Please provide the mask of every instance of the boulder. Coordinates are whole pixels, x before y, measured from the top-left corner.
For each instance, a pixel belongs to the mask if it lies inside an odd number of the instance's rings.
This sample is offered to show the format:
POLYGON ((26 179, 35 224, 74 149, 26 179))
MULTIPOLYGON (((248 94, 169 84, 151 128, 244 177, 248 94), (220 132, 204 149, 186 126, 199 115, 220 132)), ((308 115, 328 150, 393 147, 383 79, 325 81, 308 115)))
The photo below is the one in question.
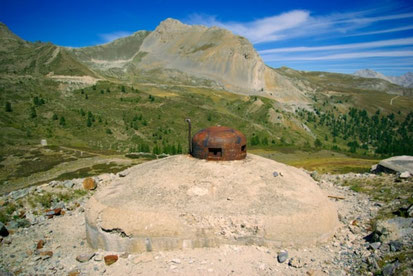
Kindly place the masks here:
POLYGON ((400 173, 409 172, 411 176, 412 174, 413 176, 413 156, 396 156, 380 161, 376 168, 374 172, 378 173, 379 172, 396 173, 400 173))
POLYGON ((96 189, 97 185, 93 178, 89 178, 91 177, 87 178, 83 181, 83 188, 87 190, 92 190, 96 189))

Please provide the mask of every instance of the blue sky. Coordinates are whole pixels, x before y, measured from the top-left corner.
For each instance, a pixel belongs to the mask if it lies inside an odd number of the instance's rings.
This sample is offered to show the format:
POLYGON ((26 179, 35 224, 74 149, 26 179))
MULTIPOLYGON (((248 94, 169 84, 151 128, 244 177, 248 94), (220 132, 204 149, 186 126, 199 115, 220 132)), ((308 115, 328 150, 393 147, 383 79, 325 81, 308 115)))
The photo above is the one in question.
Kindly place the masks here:
POLYGON ((312 1, 273 1, 267 0, 239 1, 169 1, 163 0, 141 1, 99 1, 55 0, 21 1, 0 0, 0 21, 6 24, 15 33, 27 41, 49 41, 58 45, 78 47, 101 44, 123 36, 129 35, 138 30, 154 30, 161 21, 169 17, 177 19, 185 23, 224 27, 249 39, 267 64, 273 67, 287 66, 299 70, 310 70, 352 73, 358 69, 369 68, 388 75, 399 75, 413 70, 413 4, 408 1, 383 1, 379 0, 341 1, 316 0, 312 1))

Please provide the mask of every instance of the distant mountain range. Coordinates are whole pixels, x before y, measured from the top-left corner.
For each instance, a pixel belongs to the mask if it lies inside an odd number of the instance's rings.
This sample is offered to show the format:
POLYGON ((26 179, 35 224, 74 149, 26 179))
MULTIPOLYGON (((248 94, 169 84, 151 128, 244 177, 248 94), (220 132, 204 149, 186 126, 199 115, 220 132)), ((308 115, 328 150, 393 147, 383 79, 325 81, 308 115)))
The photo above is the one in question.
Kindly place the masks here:
POLYGON ((354 75, 366 78, 373 78, 382 79, 390 82, 404 87, 413 88, 413 73, 409 72, 403 75, 396 77, 398 76, 386 76, 380 73, 370 69, 363 69, 355 72, 354 75))

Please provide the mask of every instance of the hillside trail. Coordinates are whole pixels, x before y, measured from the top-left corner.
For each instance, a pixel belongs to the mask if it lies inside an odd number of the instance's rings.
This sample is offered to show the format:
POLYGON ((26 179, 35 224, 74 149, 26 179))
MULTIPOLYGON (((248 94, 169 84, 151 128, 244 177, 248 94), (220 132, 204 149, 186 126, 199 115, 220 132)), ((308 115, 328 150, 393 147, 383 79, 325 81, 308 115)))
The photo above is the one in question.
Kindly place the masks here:
POLYGON ((393 102, 393 100, 394 100, 398 98, 399 96, 400 98, 399 94, 398 96, 396 96, 392 98, 391 97, 390 104, 391 106, 393 102))

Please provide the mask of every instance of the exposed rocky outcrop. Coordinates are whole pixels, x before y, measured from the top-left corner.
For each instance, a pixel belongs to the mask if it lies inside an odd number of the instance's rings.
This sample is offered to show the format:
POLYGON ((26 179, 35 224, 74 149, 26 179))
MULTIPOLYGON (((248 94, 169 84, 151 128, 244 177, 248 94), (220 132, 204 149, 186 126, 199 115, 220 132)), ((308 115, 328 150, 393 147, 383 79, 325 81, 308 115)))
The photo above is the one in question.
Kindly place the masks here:
POLYGON ((406 74, 399 76, 386 76, 380 73, 370 69, 363 69, 355 72, 354 75, 355 75, 366 78, 373 78, 382 79, 395 84, 405 87, 412 88, 413 86, 413 73, 411 72, 407 72, 406 74))

